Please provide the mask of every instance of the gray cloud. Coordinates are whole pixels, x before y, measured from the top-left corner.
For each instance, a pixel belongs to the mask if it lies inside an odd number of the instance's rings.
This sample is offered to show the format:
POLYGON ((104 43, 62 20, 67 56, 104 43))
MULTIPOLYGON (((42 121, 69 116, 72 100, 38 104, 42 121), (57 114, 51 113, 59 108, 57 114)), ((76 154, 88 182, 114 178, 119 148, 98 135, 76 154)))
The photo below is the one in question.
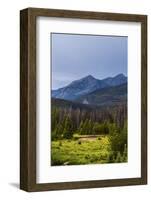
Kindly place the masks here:
POLYGON ((128 39, 127 37, 109 36, 100 36, 68 34, 58 34, 55 33, 51 34, 52 40, 52 47, 51 45, 52 51, 52 88, 54 89, 58 88, 63 87, 68 84, 72 81, 83 77, 90 74, 99 79, 105 78, 110 76, 114 76, 120 73, 127 75, 127 45, 128 39))

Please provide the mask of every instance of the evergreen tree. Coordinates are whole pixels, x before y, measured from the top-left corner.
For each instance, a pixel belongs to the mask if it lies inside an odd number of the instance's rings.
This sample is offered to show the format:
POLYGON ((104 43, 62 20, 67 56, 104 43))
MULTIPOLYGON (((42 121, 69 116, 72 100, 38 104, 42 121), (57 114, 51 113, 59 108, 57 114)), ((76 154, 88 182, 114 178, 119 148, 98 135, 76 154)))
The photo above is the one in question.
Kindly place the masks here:
POLYGON ((78 131, 81 136, 83 132, 83 121, 81 121, 78 131))
POLYGON ((125 127, 122 131, 120 128, 116 128, 118 127, 114 125, 110 127, 110 135, 109 139, 111 144, 111 147, 114 152, 118 152, 118 151, 122 154, 123 154, 125 146, 126 144, 127 146, 127 123, 126 123, 125 127))
POLYGON ((67 139, 71 139, 73 135, 72 124, 70 119, 68 115, 65 120, 64 128, 63 133, 63 137, 67 139))
POLYGON ((116 163, 121 163, 122 161, 122 157, 120 152, 118 152, 117 155, 115 162, 116 163))
POLYGON ((125 144, 124 150, 123 154, 122 159, 123 162, 127 162, 127 145, 125 144))

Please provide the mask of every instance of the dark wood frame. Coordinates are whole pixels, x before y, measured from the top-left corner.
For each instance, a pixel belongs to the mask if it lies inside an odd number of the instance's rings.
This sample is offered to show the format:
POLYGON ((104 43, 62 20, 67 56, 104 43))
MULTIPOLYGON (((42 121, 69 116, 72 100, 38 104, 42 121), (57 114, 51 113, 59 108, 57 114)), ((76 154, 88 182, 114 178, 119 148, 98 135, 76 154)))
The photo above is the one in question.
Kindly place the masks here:
POLYGON ((26 191, 37 191, 56 190, 69 189, 92 188, 114 186, 137 185, 143 184, 147 184, 147 16, 145 15, 126 14, 108 13, 97 12, 77 11, 47 9, 33 8, 28 8, 20 11, 20 17, 20 188, 26 191), (112 180, 99 180, 81 181, 75 182, 55 183, 51 183, 37 184, 36 181, 36 18, 39 16, 51 17, 74 18, 82 19, 99 20, 124 21, 133 22, 141 22, 141 178, 114 179, 112 180))

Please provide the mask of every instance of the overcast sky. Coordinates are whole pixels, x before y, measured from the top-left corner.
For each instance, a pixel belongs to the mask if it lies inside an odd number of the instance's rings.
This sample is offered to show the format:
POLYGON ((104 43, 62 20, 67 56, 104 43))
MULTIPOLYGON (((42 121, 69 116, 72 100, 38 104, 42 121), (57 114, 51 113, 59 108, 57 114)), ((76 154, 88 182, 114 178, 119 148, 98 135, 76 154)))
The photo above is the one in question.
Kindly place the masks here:
POLYGON ((78 79, 82 78, 88 75, 91 75, 98 79, 101 79, 114 76, 120 73, 122 73, 127 76, 127 37, 109 36, 82 35, 72 34, 60 34, 53 33, 51 36, 52 46, 51 44, 52 67, 52 89, 57 89, 63 87, 67 85, 71 82, 78 79))

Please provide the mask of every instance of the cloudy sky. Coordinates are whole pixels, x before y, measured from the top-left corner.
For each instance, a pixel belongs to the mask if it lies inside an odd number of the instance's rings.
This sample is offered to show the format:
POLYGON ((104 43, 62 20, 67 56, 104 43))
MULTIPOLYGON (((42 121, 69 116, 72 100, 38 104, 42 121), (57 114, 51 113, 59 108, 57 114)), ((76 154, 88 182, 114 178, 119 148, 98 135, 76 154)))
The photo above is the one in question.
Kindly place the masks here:
POLYGON ((92 75, 96 78, 101 79, 114 76, 120 73, 122 73, 127 76, 127 45, 128 39, 127 37, 111 36, 102 36, 88 35, 66 34, 61 34, 51 33, 51 55, 52 61, 50 66, 52 71, 52 89, 57 89, 63 87, 67 85, 71 82, 78 79, 82 78, 88 75, 92 75))

